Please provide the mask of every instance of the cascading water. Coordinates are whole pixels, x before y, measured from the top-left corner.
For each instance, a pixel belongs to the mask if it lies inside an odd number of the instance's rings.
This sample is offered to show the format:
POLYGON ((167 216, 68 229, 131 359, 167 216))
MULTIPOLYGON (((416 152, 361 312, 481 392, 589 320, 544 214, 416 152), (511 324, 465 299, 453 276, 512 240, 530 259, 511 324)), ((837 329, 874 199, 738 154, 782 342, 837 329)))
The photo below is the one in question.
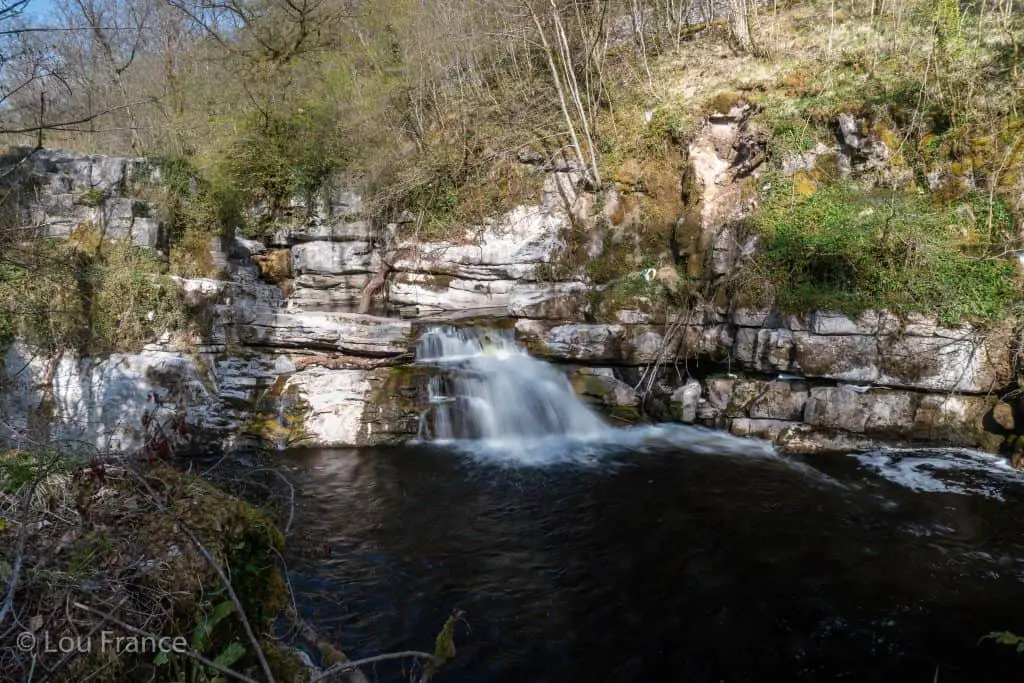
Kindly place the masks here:
POLYGON ((476 330, 444 326, 431 328, 423 334, 416 349, 417 363, 439 366, 443 372, 430 378, 428 388, 432 417, 432 435, 435 440, 468 439, 499 440, 554 436, 590 438, 605 436, 612 430, 577 397, 565 376, 546 363, 531 357, 517 346, 510 330, 476 330))
POLYGON ((697 453, 771 456, 775 453, 768 444, 702 428, 677 424, 616 428, 608 425, 575 394, 567 378, 553 366, 534 358, 516 344, 511 330, 457 328, 452 326, 436 326, 425 330, 416 347, 416 363, 436 369, 426 385, 430 406, 421 416, 419 440, 451 443, 469 455, 503 464, 542 465, 563 462, 580 464, 607 463, 609 455, 640 449, 670 446, 697 453))

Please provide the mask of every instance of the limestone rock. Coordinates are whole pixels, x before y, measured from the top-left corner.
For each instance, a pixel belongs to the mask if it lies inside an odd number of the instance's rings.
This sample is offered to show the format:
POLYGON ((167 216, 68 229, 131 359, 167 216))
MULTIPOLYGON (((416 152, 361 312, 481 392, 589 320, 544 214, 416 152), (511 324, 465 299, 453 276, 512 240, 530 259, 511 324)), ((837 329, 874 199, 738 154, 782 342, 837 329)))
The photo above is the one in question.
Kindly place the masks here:
POLYGON ((697 418, 697 412, 702 390, 701 383, 694 379, 690 379, 681 387, 675 390, 671 396, 670 406, 674 417, 680 422, 688 424, 694 423, 697 418))
POLYGON ((630 419, 639 419, 637 408, 639 400, 632 386, 616 378, 610 368, 579 368, 572 377, 571 382, 575 391, 582 396, 592 399, 613 414, 630 419))
POLYGON ((794 349, 794 368, 806 376, 858 382, 873 382, 879 378, 878 342, 874 337, 853 335, 845 336, 825 336, 802 332, 793 332, 792 336, 794 349))
POLYGON ((792 421, 800 421, 803 417, 804 409, 809 397, 809 391, 807 385, 801 382, 775 381, 768 383, 750 404, 748 410, 750 417, 760 419, 770 419, 792 421))
POLYGON ((336 370, 313 367, 291 375, 286 382, 286 388, 295 388, 310 407, 304 419, 303 426, 311 443, 321 446, 346 446, 358 443, 365 400, 369 391, 368 370, 336 370))
POLYGON ((254 309, 242 318, 234 320, 229 326, 237 342, 246 345, 285 348, 330 350, 376 357, 399 356, 409 351, 411 324, 407 321, 347 313, 322 313, 312 312, 294 313, 278 310, 254 309))
POLYGON ((340 275, 372 272, 377 268, 376 258, 368 242, 337 242, 315 241, 298 245, 292 249, 293 269, 296 274, 311 273, 329 275, 340 275))
POLYGON ((878 312, 874 311, 865 312, 853 320, 841 313, 826 311, 814 311, 810 317, 809 329, 813 334, 822 335, 890 335, 896 332, 900 326, 900 322, 897 317, 885 311, 878 312))
POLYGON ((850 387, 822 387, 811 389, 803 421, 814 427, 851 432, 859 434, 882 435, 898 433, 907 425, 913 423, 919 399, 918 395, 913 393, 878 389, 862 392, 850 387))
POLYGON ((798 425, 798 422, 770 419, 735 418, 729 422, 729 431, 734 435, 744 437, 752 437, 774 442, 778 440, 781 434, 786 430, 798 425))
POLYGON ((559 282, 557 283, 514 283, 508 298, 508 310, 512 317, 581 322, 589 307, 587 297, 591 288, 583 282, 559 282))

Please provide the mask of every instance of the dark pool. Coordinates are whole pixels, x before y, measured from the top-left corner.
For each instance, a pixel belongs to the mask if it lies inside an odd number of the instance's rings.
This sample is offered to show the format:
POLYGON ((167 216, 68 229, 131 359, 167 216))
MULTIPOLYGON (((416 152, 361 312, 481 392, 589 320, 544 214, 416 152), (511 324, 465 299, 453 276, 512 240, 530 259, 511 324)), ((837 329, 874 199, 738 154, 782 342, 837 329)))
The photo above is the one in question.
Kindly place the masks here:
MULTIPOLYGON (((287 457, 300 493, 289 564, 301 613, 355 658, 398 649, 433 649, 434 636, 453 607, 464 610, 467 624, 457 630, 458 657, 437 676, 438 683, 721 681, 1024 681, 1024 654, 978 638, 992 631, 1024 631, 1024 479, 986 458, 968 453, 910 452, 790 459, 738 452, 727 455, 663 446, 651 449, 624 448, 586 463, 519 466, 442 447, 294 452, 287 457)), ((389 663, 369 672, 372 681, 406 680, 409 668, 389 663)))

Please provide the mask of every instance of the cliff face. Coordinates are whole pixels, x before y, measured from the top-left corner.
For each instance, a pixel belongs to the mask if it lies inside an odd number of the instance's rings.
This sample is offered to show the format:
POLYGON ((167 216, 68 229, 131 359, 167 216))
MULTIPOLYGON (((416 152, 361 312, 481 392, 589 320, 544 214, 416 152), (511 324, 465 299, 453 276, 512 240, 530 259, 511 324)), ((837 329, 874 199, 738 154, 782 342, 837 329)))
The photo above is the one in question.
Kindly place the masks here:
MULTIPOLYGON (((84 440, 103 448, 128 449, 154 437, 154 423, 199 446, 219 447, 252 437, 279 446, 298 444, 333 446, 398 442, 415 437, 423 404, 423 377, 412 362, 412 348, 422 326, 441 321, 509 325, 533 354, 564 366, 578 392, 622 420, 649 418, 693 422, 776 441, 790 449, 853 448, 879 443, 931 443, 1007 449, 1019 431, 1016 407, 999 399, 1015 387, 1011 325, 942 327, 936 318, 869 311, 853 318, 829 310, 784 316, 774 305, 759 307, 721 298, 699 301, 658 298, 688 275, 728 279, 736 261, 757 245, 743 234, 742 220, 751 207, 740 188, 756 167, 758 139, 737 110, 710 120, 688 150, 683 212, 667 236, 676 267, 646 268, 632 247, 623 250, 637 287, 624 293, 598 282, 590 265, 627 241, 632 199, 646 190, 628 179, 596 194, 577 189, 574 169, 524 163, 543 189, 533 203, 434 240, 411 221, 374 229, 363 216, 362 199, 352 184, 340 178, 312 207, 295 201, 288 216, 275 218, 263 242, 235 236, 211 247, 227 279, 178 279, 187 301, 204 323, 200 338, 184 339, 166 334, 137 353, 81 358, 69 352, 56 361, 19 342, 6 349, 0 437, 18 442, 46 423, 53 437, 84 440), (383 285, 365 299, 374 315, 354 313, 374 279, 383 285)), ((132 179, 160 183, 159 166, 145 162, 45 151, 36 153, 26 174, 36 192, 21 216, 26 226, 60 238, 89 220, 110 236, 158 252, 167 246, 163 224, 151 217, 132 179)), ((842 163, 865 163, 862 151, 836 146, 842 163)))

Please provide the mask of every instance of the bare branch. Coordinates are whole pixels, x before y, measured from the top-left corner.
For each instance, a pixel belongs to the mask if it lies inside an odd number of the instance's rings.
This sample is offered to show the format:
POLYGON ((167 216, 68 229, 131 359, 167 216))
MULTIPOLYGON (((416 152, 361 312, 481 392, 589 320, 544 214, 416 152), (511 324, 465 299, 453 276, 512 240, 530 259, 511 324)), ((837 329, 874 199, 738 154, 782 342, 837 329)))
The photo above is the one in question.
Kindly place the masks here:
POLYGON ((274 683, 275 679, 259 641, 248 619, 241 601, 238 597, 230 580, 223 568, 213 557, 202 542, 174 512, 169 509, 146 479, 132 468, 126 468, 131 476, 142 485, 151 501, 156 507, 176 521, 183 533, 187 536, 209 565, 217 574, 236 609, 236 613, 263 671, 269 683, 274 683))
MULTIPOLYGON (((74 602, 73 607, 99 617, 110 623, 115 625, 130 633, 147 638, 158 639, 158 636, 145 631, 116 618, 112 615, 93 608, 78 602, 74 602)), ((233 679, 247 683, 257 683, 257 681, 242 674, 227 668, 203 656, 189 648, 177 653, 183 655, 205 666, 213 669, 233 679)))

